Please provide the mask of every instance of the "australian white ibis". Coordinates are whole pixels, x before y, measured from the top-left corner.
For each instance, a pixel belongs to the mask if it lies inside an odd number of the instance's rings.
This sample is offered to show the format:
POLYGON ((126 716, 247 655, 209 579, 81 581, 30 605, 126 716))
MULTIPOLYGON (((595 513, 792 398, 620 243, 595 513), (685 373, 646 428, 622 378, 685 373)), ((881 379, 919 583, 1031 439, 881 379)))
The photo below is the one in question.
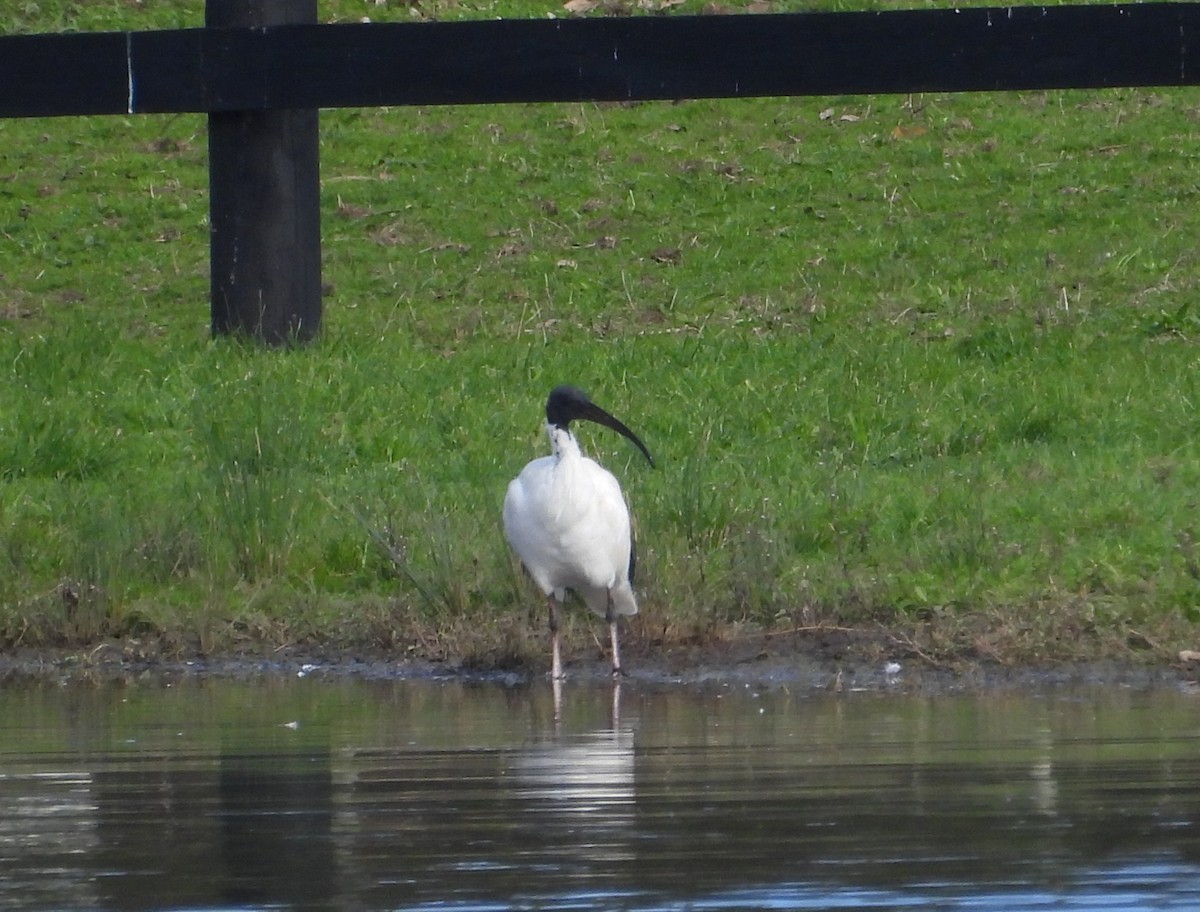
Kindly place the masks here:
POLYGON ((536 584, 546 594, 552 645, 552 679, 563 677, 558 630, 558 609, 568 589, 580 596, 590 610, 609 623, 613 675, 620 675, 617 617, 636 614, 638 608, 632 587, 636 558, 628 506, 615 476, 584 454, 569 427, 573 420, 588 420, 610 427, 634 442, 653 467, 653 460, 646 446, 627 426, 591 401, 584 392, 568 385, 552 389, 546 404, 546 426, 553 454, 530 461, 509 485, 502 510, 507 539, 536 584))

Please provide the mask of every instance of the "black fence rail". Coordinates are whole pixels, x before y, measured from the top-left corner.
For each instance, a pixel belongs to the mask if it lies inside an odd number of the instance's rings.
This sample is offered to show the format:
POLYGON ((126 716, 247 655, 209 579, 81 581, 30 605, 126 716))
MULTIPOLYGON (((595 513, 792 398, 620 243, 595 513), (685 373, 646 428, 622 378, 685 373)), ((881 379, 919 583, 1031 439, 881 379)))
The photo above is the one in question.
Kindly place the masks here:
POLYGON ((205 29, 0 37, 0 117, 196 112, 209 114, 213 330, 249 332, 271 343, 311 337, 321 325, 318 109, 359 106, 478 104, 843 94, 1200 85, 1200 3, 716 16, 680 16, 387 24, 317 25, 315 0, 207 0, 205 29))

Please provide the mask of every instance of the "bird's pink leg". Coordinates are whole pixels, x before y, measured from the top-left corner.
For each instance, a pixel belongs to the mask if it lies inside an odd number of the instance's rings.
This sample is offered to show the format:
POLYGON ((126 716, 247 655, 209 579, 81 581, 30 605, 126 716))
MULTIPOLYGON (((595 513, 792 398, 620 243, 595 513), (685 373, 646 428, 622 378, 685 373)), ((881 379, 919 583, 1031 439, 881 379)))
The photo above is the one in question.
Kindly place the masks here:
POLYGON ((621 666, 619 654, 618 635, 618 630, 617 621, 614 619, 609 622, 611 643, 612 659, 612 673, 614 678, 618 678, 623 672, 621 666))
POLYGON ((547 599, 549 626, 551 636, 552 654, 552 663, 551 676, 553 680, 560 681, 563 676, 559 636, 558 605, 555 597, 552 592, 547 599))
POLYGON ((606 618, 609 624, 611 647, 612 673, 614 678, 618 678, 623 672, 621 666, 619 650, 617 617, 613 610, 612 601, 610 596, 606 618))

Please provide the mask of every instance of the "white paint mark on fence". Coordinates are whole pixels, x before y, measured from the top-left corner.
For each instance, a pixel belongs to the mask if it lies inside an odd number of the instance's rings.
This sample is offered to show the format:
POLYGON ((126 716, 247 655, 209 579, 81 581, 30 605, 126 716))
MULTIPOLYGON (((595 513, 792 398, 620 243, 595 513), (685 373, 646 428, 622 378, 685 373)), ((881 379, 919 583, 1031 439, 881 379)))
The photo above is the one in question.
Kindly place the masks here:
POLYGON ((135 111, 135 90, 132 55, 132 43, 133 41, 132 32, 126 32, 127 76, 127 113, 132 115, 135 111))
POLYGON ((1187 49, 1187 42, 1185 32, 1185 27, 1181 24, 1179 28, 1180 48, 1180 78, 1181 82, 1186 81, 1187 49))

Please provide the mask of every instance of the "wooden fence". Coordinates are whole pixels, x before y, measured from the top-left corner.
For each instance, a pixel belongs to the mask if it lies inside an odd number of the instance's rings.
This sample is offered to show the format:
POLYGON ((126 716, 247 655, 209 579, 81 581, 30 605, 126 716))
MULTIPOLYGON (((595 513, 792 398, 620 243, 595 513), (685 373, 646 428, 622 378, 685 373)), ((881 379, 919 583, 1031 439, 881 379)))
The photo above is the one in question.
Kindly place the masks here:
POLYGON ((953 9, 881 12, 703 16, 678 15, 425 23, 319 25, 315 0, 207 0, 205 28, 161 31, 0 36, 0 117, 199 112, 209 117, 212 329, 216 333, 247 332, 271 344, 311 338, 319 329, 321 317, 318 109, 335 107, 565 102, 842 94, 1200 85, 1200 58, 1193 67, 1191 46, 1200 41, 1200 3, 953 9))

